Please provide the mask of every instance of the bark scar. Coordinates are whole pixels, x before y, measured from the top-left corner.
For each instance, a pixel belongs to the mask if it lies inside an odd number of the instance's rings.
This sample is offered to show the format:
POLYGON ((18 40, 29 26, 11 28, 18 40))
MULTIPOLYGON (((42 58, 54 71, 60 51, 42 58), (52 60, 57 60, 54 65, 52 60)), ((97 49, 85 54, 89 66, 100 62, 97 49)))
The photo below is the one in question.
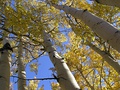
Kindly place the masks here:
POLYGON ((120 32, 118 31, 116 31, 115 34, 120 32))
POLYGON ((13 50, 10 44, 8 43, 7 43, 1 48, 0 49, 1 53, 5 52, 3 51, 5 50, 9 50, 13 52, 13 50))
POLYGON ((102 21, 100 22, 98 22, 97 25, 101 24, 102 23, 104 22, 102 21))
POLYGON ((99 0, 94 0, 98 3, 100 3, 99 0))
POLYGON ((86 9, 82 11, 84 12, 83 13, 87 11, 87 9, 86 9))

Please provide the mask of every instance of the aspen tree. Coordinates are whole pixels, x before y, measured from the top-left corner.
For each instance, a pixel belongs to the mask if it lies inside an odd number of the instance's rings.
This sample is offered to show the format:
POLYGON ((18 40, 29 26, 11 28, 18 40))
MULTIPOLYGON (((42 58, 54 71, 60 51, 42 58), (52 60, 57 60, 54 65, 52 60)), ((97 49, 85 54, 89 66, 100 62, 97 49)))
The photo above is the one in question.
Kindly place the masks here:
POLYGON ((63 90, 81 90, 74 77, 69 69, 69 68, 62 57, 58 55, 57 51, 56 51, 51 42, 49 37, 46 33, 45 31, 44 33, 44 44, 46 52, 48 52, 48 54, 50 58, 50 59, 55 67, 55 68, 57 72, 57 80, 59 83, 62 89, 63 90))
POLYGON ((62 5, 53 4, 51 5, 57 9, 62 10, 66 13, 69 14, 70 14, 75 18, 82 20, 85 24, 91 28, 91 30, 98 34, 99 36, 107 42, 115 49, 119 52, 120 52, 120 47, 119 49, 120 41, 120 33, 118 29, 113 26, 109 23, 98 17, 91 13, 87 11, 87 9, 84 10, 78 9, 73 8, 68 6, 62 5))
POLYGON ((25 78, 26 80, 26 76, 25 67, 23 61, 22 62, 23 58, 22 59, 23 55, 23 44, 21 39, 18 46, 18 90, 27 90, 26 86, 26 82, 25 78))
POLYGON ((10 47, 9 46, 8 41, 5 37, 3 41, 3 47, 5 48, 1 48, 1 52, 0 53, 1 53, 0 60, 0 90, 9 90, 10 78, 10 61, 11 61, 9 49, 6 47, 10 47), (7 43, 8 45, 8 46, 4 47, 7 43))

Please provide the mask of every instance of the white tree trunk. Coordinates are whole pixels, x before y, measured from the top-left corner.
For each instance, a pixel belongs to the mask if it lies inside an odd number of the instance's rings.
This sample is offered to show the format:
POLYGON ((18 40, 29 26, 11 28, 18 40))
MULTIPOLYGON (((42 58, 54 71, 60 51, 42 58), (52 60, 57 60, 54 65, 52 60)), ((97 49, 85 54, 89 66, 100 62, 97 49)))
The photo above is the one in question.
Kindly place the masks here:
POLYGON ((115 60, 105 52, 102 51, 98 48, 90 43, 88 44, 90 47, 91 48, 95 51, 100 55, 101 55, 106 62, 113 67, 115 71, 119 74, 120 74, 120 66, 117 61, 116 63, 115 60))
MULTIPOLYGON (((105 52, 101 51, 101 50, 91 43, 87 41, 89 46, 91 47, 89 48, 91 48, 100 55, 101 55, 104 60, 110 65, 111 65, 118 74, 120 74, 120 66, 117 61, 116 63, 115 60, 105 52)), ((72 28, 72 29, 76 35, 77 35, 77 34, 74 29, 73 25, 70 23, 70 24, 72 28)))
POLYGON ((68 67, 64 60, 61 56, 59 56, 57 52, 53 46, 50 40, 48 35, 44 32, 44 43, 45 49, 48 53, 51 60, 53 64, 54 65, 57 72, 58 81, 62 89, 63 90, 80 90, 80 88, 71 72, 68 67))
MULTIPOLYGON (((3 50, 3 52, 1 52, 0 63, 0 90, 9 90, 10 78, 10 60, 11 62, 10 53, 9 54, 8 50, 3 50)), ((6 44, 5 42, 4 44, 6 44)))
POLYGON ((120 7, 120 1, 118 0, 93 0, 96 1, 98 3, 106 5, 113 6, 120 7))
POLYGON ((20 41, 18 47, 18 90, 27 90, 26 84, 26 80, 24 79, 26 79, 26 75, 25 68, 24 64, 22 60, 23 60, 22 56, 23 52, 23 45, 22 41, 20 41))
POLYGON ((117 29, 107 22, 92 14, 86 10, 80 10, 70 7, 63 5, 59 5, 53 4, 54 7, 58 9, 63 10, 68 14, 70 14, 74 17, 78 19, 80 19, 87 25, 92 29, 90 30, 92 30, 96 33, 102 38, 106 41, 115 49, 119 52, 120 52, 120 33, 117 29))

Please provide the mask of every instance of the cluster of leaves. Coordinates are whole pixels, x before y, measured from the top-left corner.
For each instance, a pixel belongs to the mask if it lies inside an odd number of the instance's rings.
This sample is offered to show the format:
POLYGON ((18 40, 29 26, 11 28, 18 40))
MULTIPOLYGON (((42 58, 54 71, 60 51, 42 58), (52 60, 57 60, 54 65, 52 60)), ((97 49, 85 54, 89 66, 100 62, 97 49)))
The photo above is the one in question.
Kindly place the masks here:
POLYGON ((109 66, 104 60, 104 58, 103 58, 98 54, 92 50, 91 50, 89 46, 83 45, 80 43, 80 37, 76 36, 72 31, 69 35, 70 39, 69 50, 64 54, 66 55, 64 55, 68 65, 71 70, 74 74, 75 77, 77 81, 83 90, 84 89, 100 90, 100 89, 104 90, 111 89, 109 90, 115 89, 116 89, 116 90, 120 88, 119 85, 119 76, 114 70, 114 69, 109 66))
MULTIPOLYGON (((38 86, 39 81, 37 80, 31 80, 30 83, 29 81, 28 90, 31 89, 32 90, 36 90, 36 89, 38 86)), ((41 89, 42 87, 38 90, 43 90, 41 89)))
MULTIPOLYGON (((33 71, 37 74, 37 69, 39 65, 38 62, 31 63, 32 61, 37 59, 38 57, 42 55, 43 51, 40 49, 43 48, 43 43, 42 31, 45 30, 49 33, 51 37, 54 41, 56 46, 63 46, 62 42, 69 40, 68 44, 66 46, 66 50, 64 56, 66 61, 80 86, 84 89, 88 89, 99 90, 101 87, 103 90, 112 89, 118 90, 119 86, 119 77, 117 73, 106 63, 102 57, 92 50, 90 48, 87 44, 87 41, 91 42, 103 51, 109 51, 114 58, 116 59, 120 59, 119 54, 119 53, 110 47, 108 43, 104 41, 95 33, 91 31, 89 27, 84 24, 81 20, 76 19, 70 15, 68 15, 62 11, 57 10, 51 6, 50 6, 44 2, 35 0, 2 0, 0 2, 1 7, 0 8, 0 28, 1 28, 0 32, 8 35, 9 33, 9 37, 12 42, 12 46, 14 47, 14 52, 16 53, 12 54, 16 57, 12 57, 13 59, 14 65, 18 63, 15 63, 18 55, 18 51, 17 46, 21 38, 23 39, 24 47, 23 57, 23 61, 27 64, 30 63, 31 71, 33 71), (61 27, 69 29, 71 29, 75 33, 71 32, 69 33, 67 39, 66 36, 62 33, 64 32, 59 30, 61 27)), ((120 24, 119 19, 120 19, 119 14, 120 9, 107 6, 99 5, 98 4, 93 2, 93 3, 88 2, 88 0, 68 0, 64 1, 60 0, 45 0, 53 3, 57 3, 62 4, 76 8, 82 9, 86 9, 97 16, 98 16, 109 22, 118 28, 120 24)), ((39 82, 31 81, 28 87, 34 90, 39 86, 37 86, 39 82)), ((59 85, 58 84, 52 83, 51 85, 53 90, 54 90, 58 89, 59 85)), ((42 86, 40 90, 44 90, 42 86)))

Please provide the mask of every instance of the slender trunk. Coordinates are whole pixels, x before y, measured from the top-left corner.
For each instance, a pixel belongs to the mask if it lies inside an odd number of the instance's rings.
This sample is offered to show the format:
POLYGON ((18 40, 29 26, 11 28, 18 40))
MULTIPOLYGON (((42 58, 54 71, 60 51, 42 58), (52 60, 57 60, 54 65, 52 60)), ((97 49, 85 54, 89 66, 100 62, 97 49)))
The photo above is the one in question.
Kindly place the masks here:
POLYGON ((57 52, 50 41, 50 40, 47 34, 44 32, 44 43, 45 49, 48 53, 51 60, 56 69, 57 73, 58 81, 62 89, 63 90, 81 90, 74 77, 68 67, 64 60, 64 58, 63 58, 60 56, 59 56, 57 52))
MULTIPOLYGON (((11 62, 10 54, 7 49, 3 49, 1 52, 0 63, 0 90, 9 90, 10 78, 10 60, 11 62)), ((6 44, 5 42, 4 45, 6 44)))
MULTIPOLYGON (((87 41, 89 46, 91 47, 89 48, 91 48, 100 55, 101 55, 104 60, 110 65, 111 65, 118 74, 120 74, 120 66, 117 61, 116 63, 115 60, 109 56, 106 52, 101 51, 101 50, 91 43, 87 41)), ((70 22, 69 24, 71 25, 72 29, 77 36, 77 33, 76 33, 74 28, 72 24, 70 22)))
POLYGON ((96 1, 98 3, 105 5, 113 6, 120 7, 120 1, 118 0, 93 0, 96 1))
POLYGON ((80 10, 74 8, 63 5, 60 5, 52 4, 56 9, 63 10, 68 14, 70 14, 75 18, 80 19, 87 25, 92 29, 90 30, 92 30, 96 33, 102 38, 106 41, 115 49, 119 52, 120 52, 120 47, 119 49, 120 41, 120 33, 117 29, 107 22, 92 14, 86 10, 82 10, 78 9, 80 10))
POLYGON ((101 51, 100 49, 93 45, 94 44, 89 43, 88 45, 95 51, 102 56, 105 61, 111 66, 112 66, 117 73, 120 74, 120 66, 117 61, 116 63, 112 57, 111 59, 111 55, 110 57, 106 52, 101 51))
POLYGON ((27 90, 26 84, 26 80, 24 79, 26 79, 26 75, 25 68, 24 64, 22 60, 24 59, 22 59, 23 49, 23 45, 22 41, 19 42, 18 51, 18 90, 27 90))

